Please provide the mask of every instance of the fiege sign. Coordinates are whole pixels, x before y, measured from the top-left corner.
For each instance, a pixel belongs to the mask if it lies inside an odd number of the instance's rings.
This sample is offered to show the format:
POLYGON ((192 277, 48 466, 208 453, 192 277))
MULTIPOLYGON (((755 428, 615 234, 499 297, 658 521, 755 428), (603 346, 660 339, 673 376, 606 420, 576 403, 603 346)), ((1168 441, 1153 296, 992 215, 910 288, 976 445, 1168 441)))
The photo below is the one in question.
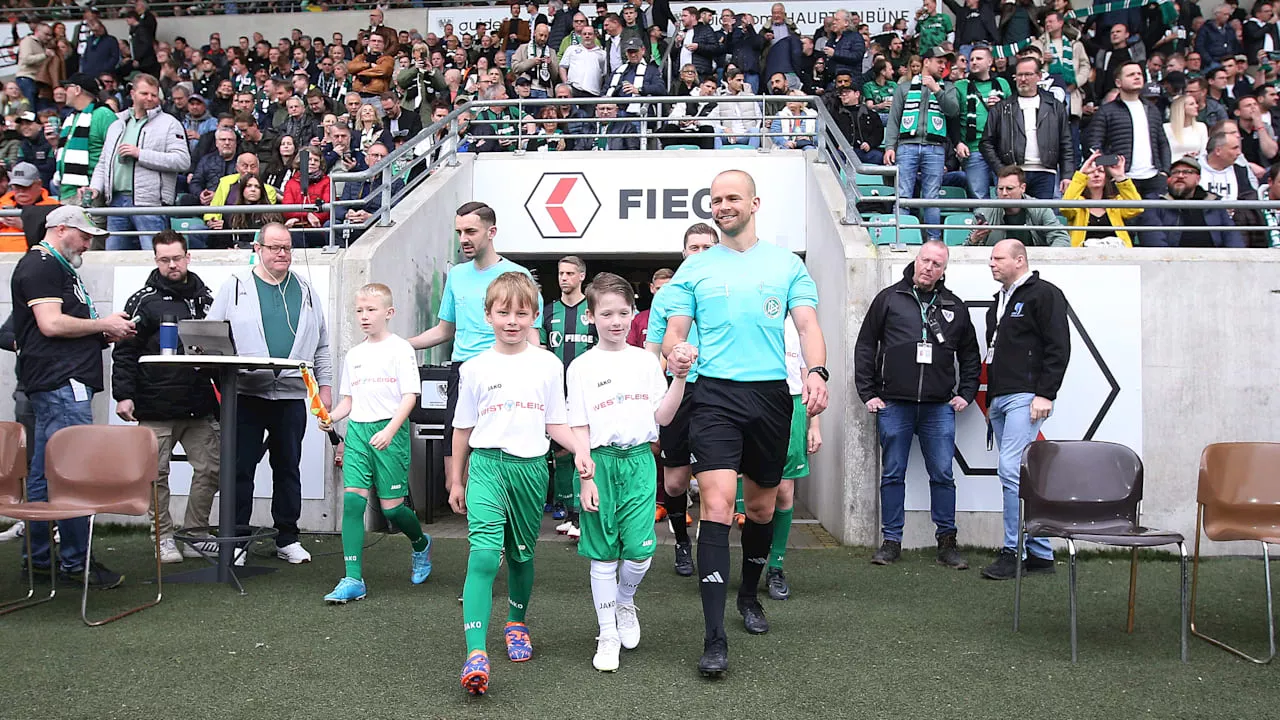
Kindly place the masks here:
POLYGON ((708 155, 692 158, 658 155, 651 158, 627 153, 624 161, 613 153, 573 154, 572 159, 541 153, 518 156, 494 153, 477 155, 474 168, 476 199, 487 203, 496 210, 502 247, 508 253, 593 253, 668 254, 681 252, 683 232, 694 222, 711 222, 710 185, 717 173, 736 168, 753 175, 761 202, 756 231, 764 239, 797 252, 805 251, 806 170, 802 154, 775 152, 768 156, 708 155))

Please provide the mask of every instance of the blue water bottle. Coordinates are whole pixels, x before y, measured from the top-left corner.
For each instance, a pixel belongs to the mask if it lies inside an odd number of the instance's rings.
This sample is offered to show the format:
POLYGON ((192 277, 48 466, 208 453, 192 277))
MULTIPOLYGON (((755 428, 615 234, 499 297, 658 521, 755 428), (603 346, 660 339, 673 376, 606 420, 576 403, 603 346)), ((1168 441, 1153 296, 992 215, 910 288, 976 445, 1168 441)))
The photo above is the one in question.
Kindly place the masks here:
POLYGON ((178 341, 178 325, 176 315, 162 315, 159 333, 159 342, 161 351, 161 355, 173 355, 177 353, 178 341))

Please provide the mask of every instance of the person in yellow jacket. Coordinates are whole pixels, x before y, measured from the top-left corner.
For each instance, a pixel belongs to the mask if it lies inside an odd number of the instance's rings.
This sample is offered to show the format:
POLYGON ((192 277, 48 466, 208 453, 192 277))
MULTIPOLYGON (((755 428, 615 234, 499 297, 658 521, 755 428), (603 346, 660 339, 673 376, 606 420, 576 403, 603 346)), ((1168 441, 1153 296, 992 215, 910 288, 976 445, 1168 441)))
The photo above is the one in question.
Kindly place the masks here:
MULTIPOLYGON (((1142 198, 1133 182, 1125 177, 1125 158, 1118 155, 1116 165, 1102 166, 1095 163, 1101 153, 1095 150, 1080 169, 1074 175, 1063 196, 1063 200, 1141 200, 1142 198)), ((1125 221, 1141 214, 1143 210, 1135 208, 1064 208, 1060 210, 1070 226, 1098 225, 1104 227, 1125 225, 1125 221)), ((1070 230, 1071 246, 1133 246, 1129 233, 1123 230, 1070 230)))
MULTIPOLYGON (((250 153, 243 153, 237 157, 236 170, 235 174, 225 176, 220 179, 209 206, 215 207, 238 203, 238 198, 229 197, 232 190, 242 178, 259 174, 260 168, 257 155, 250 153)), ((222 213, 208 213, 202 216, 205 223, 210 229, 221 230, 224 226, 222 213)), ((280 202, 278 189, 264 183, 267 204, 276 204, 280 202)))

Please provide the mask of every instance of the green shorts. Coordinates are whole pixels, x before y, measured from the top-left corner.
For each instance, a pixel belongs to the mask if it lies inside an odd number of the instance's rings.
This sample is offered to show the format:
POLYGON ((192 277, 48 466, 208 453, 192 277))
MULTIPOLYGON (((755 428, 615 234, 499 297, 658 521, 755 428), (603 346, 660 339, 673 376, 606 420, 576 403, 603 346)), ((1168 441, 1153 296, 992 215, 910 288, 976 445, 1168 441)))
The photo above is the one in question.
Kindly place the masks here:
POLYGON ((790 427, 790 436, 785 464, 782 475, 783 479, 797 479, 807 477, 809 473, 809 461, 807 449, 807 432, 809 420, 806 407, 802 401, 800 395, 794 395, 793 400, 793 409, 790 427))
POLYGON ((347 422, 346 446, 342 471, 344 488, 367 490, 373 489, 378 498, 388 500, 406 497, 409 493, 408 482, 411 456, 409 426, 403 423, 386 449, 379 451, 370 446, 370 438, 388 425, 388 420, 367 423, 352 421, 347 422))
POLYGON ((492 449, 474 449, 470 455, 466 498, 469 543, 472 550, 505 550, 509 560, 524 562, 532 559, 541 524, 548 480, 545 456, 523 458, 492 449))
POLYGON ((608 447, 595 448, 590 452, 595 465, 594 481, 599 492, 600 508, 598 512, 581 512, 579 554, 594 561, 615 561, 619 559, 641 561, 654 555, 657 545, 654 518, 656 464, 650 446, 643 444, 627 449, 608 447))

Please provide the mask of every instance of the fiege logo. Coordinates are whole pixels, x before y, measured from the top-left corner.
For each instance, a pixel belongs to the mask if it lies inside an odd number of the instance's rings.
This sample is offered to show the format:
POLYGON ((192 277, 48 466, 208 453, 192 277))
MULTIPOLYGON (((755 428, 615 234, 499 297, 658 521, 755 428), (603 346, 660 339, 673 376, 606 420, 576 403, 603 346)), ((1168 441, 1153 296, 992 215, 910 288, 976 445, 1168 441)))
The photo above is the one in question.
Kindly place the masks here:
POLYGON ((618 394, 595 405, 592 409, 596 411, 609 407, 623 404, 627 402, 643 401, 646 402, 650 400, 650 395, 646 393, 639 393, 637 394, 618 394))
POLYGON ((500 412, 511 412, 519 410, 529 410, 539 412, 545 412, 545 404, 534 402, 506 401, 507 402, 493 404, 483 407, 480 412, 480 416, 486 416, 493 413, 500 412))

